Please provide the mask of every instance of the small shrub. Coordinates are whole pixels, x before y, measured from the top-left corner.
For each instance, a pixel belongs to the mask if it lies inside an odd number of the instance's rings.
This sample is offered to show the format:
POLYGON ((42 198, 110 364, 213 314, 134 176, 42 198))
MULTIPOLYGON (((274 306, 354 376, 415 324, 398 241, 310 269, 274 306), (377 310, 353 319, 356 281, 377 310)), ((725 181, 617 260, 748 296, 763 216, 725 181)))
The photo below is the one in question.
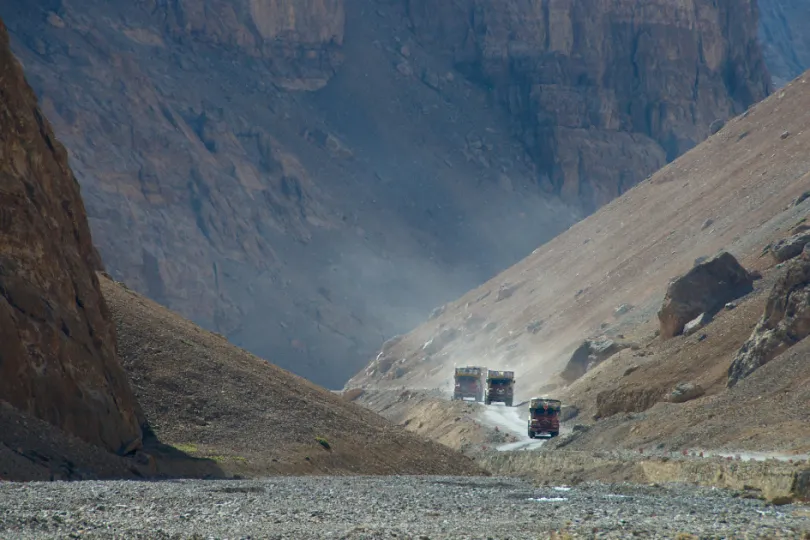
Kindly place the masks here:
POLYGON ((322 437, 315 437, 316 441, 324 448, 327 450, 331 450, 331 446, 327 439, 326 439, 322 437))

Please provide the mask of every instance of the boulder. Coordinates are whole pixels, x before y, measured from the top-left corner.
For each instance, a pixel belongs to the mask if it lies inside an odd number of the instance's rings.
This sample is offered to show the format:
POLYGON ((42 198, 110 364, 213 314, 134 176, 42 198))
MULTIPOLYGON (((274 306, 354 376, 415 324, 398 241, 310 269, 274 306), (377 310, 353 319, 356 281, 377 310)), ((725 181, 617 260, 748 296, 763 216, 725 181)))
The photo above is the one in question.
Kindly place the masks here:
POLYGON ((705 392, 701 386, 697 384, 686 382, 681 382, 676 385, 669 395, 669 401, 673 403, 683 403, 703 396, 705 392))
POLYGON ((733 387, 741 380, 810 334, 810 261, 800 257, 789 265, 784 275, 780 277, 769 294, 764 313, 748 340, 744 343, 736 355, 728 371, 728 386, 733 387))
POLYGON ((771 247, 770 251, 774 259, 779 263, 792 259, 801 255, 804 248, 810 241, 810 231, 805 231, 791 236, 776 243, 771 247))
POLYGON ((16 59, 12 55, 5 26, 0 22, 0 201, 0 400, 91 444, 123 454, 140 448, 145 421, 117 355, 115 326, 102 294, 96 271, 104 270, 93 244, 79 185, 68 165, 68 156, 44 117, 16 59))
POLYGON ((705 313, 709 317, 721 309, 727 303, 747 294, 753 290, 753 278, 730 253, 724 252, 717 256, 693 267, 690 271, 670 282, 662 307, 658 314, 660 325, 660 334, 665 340, 680 334, 684 329, 685 325, 700 315, 705 313))
POLYGON ((630 346, 628 344, 608 339, 588 339, 583 342, 573 353, 561 375, 564 381, 569 384, 583 375, 594 366, 599 364, 618 352, 630 346))
POLYGON ((710 319, 706 313, 701 313, 698 317, 687 323, 684 327, 683 333, 686 337, 693 334, 702 328, 708 323, 710 319))

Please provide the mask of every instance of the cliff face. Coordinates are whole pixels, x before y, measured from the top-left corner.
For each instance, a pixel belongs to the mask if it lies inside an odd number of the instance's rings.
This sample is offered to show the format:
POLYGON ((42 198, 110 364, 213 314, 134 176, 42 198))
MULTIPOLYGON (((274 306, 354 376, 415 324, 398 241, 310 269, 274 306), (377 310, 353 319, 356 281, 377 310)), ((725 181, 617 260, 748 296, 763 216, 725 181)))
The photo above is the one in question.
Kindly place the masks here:
POLYGON ((810 67, 810 34, 807 30, 810 26, 810 3, 800 0, 759 0, 759 7, 761 15, 760 35, 769 69, 773 76, 775 85, 781 87, 798 76, 810 67))
POLYGON ((101 294, 95 272, 102 265, 93 246, 78 184, 67 165, 67 156, 38 107, 34 94, 25 81, 21 67, 12 55, 5 26, 0 21, 0 399, 69 433, 115 452, 136 447, 141 435, 141 414, 117 357, 114 327, 101 294))
POLYGON ((541 177, 569 202, 592 210, 603 205, 707 137, 712 121, 733 116, 767 95, 770 83, 757 40, 757 8, 753 0, 731 2, 564 0, 505 2, 486 0, 408 0, 409 14, 418 38, 436 51, 449 50, 457 67, 473 79, 492 87, 494 96, 509 110, 519 128, 521 139, 539 167, 541 177))
POLYGON ((341 60, 340 47, 343 41, 345 14, 343 0, 242 0, 232 1, 212 0, 205 2, 194 0, 138 0, 142 5, 163 22, 165 31, 181 43, 193 40, 232 49, 267 61, 275 82, 284 88, 313 90, 322 87, 339 66, 341 60))
POLYGON ((660 2, 525 2, 393 0, 360 3, 322 0, 86 1, 80 6, 56 0, 39 0, 4 9, 28 75, 71 158, 82 185, 95 240, 112 276, 247 348, 321 384, 337 388, 391 336, 410 329, 441 304, 479 284, 626 189, 708 134, 711 122, 738 112, 765 94, 767 76, 755 40, 756 12, 748 0, 675 4, 660 2))

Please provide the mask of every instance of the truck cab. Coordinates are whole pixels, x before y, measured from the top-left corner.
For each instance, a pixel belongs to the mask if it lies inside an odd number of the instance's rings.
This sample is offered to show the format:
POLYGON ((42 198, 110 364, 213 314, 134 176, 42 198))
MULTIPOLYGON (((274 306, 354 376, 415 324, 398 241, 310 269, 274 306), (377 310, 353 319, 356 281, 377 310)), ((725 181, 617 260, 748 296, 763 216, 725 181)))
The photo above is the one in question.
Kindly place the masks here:
POLYGON ((455 369, 454 380, 455 384, 454 389, 453 400, 463 400, 468 398, 472 398, 477 402, 483 401, 485 393, 485 380, 486 368, 471 366, 461 367, 455 369))
POLYGON ((547 435, 550 439, 559 435, 559 415, 561 408, 561 401, 547 398, 532 398, 529 403, 528 432, 528 436, 533 439, 541 435, 547 435))
POLYGON ((488 405, 494 402, 503 402, 507 407, 511 407, 513 403, 514 393, 514 387, 515 379, 513 371, 505 371, 489 370, 486 379, 487 385, 486 404, 488 405))

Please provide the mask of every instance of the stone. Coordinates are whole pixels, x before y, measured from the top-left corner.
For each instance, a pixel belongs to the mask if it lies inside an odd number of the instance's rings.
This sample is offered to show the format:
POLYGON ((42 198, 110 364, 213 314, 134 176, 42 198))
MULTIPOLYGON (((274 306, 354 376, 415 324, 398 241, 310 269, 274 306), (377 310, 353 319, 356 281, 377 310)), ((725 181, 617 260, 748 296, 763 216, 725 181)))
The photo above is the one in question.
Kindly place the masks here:
POLYGON ((788 131, 784 131, 780 136, 781 139, 784 140, 788 138, 790 136, 790 132, 788 131))
POLYGON ((614 315, 618 317, 623 315, 627 313, 631 310, 632 310, 633 306, 629 304, 622 304, 620 305, 614 309, 614 315))
POLYGON ((810 260, 800 258, 791 262, 784 274, 780 276, 770 292, 763 315, 747 341, 741 346, 728 370, 728 387, 732 387, 764 365, 806 337, 810 334, 810 260))
POLYGON ((727 310, 732 310, 736 308, 737 307, 737 303, 735 302, 729 302, 725 304, 724 308, 727 310))
POLYGON ((722 130, 725 125, 725 121, 721 119, 718 119, 711 123, 711 124, 709 128, 710 134, 713 135, 717 133, 721 130, 722 130))
POLYGON ((562 379, 569 384, 583 375, 593 367, 601 363, 620 351, 629 347, 629 344, 608 339, 589 339, 584 341, 573 353, 566 366, 561 374, 562 379))
POLYGON ((729 302, 737 299, 753 291, 753 281, 751 276, 730 253, 724 252, 719 255, 694 267, 688 272, 670 282, 663 304, 658 313, 660 324, 660 335, 666 340, 682 333, 685 325, 703 313, 710 317, 729 302))
POLYGON ((699 398, 705 394, 705 390, 700 385, 687 382, 681 382, 676 385, 669 395, 669 401, 676 403, 682 403, 699 398))
POLYGON ((801 255, 804 248, 810 241, 810 231, 806 231, 791 236, 787 238, 777 242, 771 246, 770 252, 774 260, 781 263, 801 255))
POLYGON ((801 204, 810 197, 810 191, 805 191, 798 197, 794 200, 793 205, 793 206, 797 206, 801 204))
POLYGON ((78 184, 68 164, 68 153, 54 135, 23 75, 21 67, 12 54, 5 25, 0 21, 0 157, 0 265, 0 399, 27 414, 43 420, 80 439, 119 454, 139 449, 145 421, 117 355, 115 325, 102 295, 96 272, 104 269, 93 243, 78 184))
POLYGON ((683 336, 688 336, 693 334, 704 327, 709 321, 709 316, 705 313, 703 313, 685 325, 683 331, 683 336))

